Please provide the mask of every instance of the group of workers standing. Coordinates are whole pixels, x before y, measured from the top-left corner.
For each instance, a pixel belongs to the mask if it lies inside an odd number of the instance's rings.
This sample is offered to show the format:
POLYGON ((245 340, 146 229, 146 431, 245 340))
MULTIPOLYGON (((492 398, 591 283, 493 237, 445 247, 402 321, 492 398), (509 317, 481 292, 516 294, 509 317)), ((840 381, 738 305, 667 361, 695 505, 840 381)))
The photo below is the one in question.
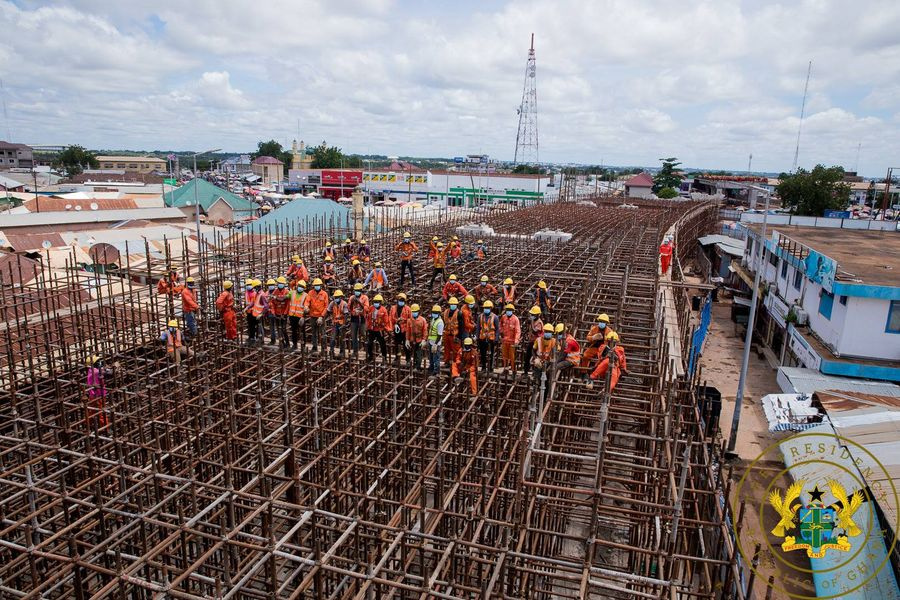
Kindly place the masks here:
MULTIPOLYGON (((518 352, 522 352, 524 375, 551 370, 579 375, 587 382, 604 377, 612 366, 610 385, 612 389, 627 370, 624 351, 606 313, 599 315, 582 346, 563 323, 552 323, 553 303, 545 280, 536 283, 523 325, 515 302, 522 300, 511 277, 495 287, 485 274, 468 290, 454 273, 446 275, 447 263, 464 259, 462 245, 455 235, 447 246, 434 236, 428 247, 433 269, 429 290, 434 294, 433 283, 440 276, 442 286, 434 304, 412 302, 405 292, 393 294, 393 304, 387 303, 388 275, 380 261, 371 261, 371 251, 363 239, 356 245, 348 238, 338 252, 329 241, 324 247, 320 275, 313 278, 301 257, 295 254, 283 275, 266 280, 246 278, 241 308, 237 307, 233 282, 225 281, 215 302, 228 340, 238 339, 237 310, 244 314, 248 345, 262 345, 268 332, 270 344, 297 351, 309 341, 313 355, 327 348, 331 356, 345 357, 350 351, 357 359, 364 344, 366 361, 373 362, 379 352, 383 362, 402 363, 437 377, 445 366, 455 378, 468 378, 471 392, 477 393, 477 372, 494 372, 498 347, 503 372, 518 376, 518 352), (344 262, 348 295, 342 291, 334 265, 336 259, 344 262)), ((188 277, 186 286, 180 286, 174 271, 157 286, 161 293, 180 294, 190 336, 196 335, 196 300, 193 295, 194 280, 188 277)), ((396 248, 400 266, 399 280, 402 288, 406 275, 415 286, 414 258, 418 248, 407 231, 396 248)), ((176 361, 188 354, 174 319, 160 338, 176 361)), ((482 260, 485 256, 485 246, 480 239, 465 259, 482 260)))

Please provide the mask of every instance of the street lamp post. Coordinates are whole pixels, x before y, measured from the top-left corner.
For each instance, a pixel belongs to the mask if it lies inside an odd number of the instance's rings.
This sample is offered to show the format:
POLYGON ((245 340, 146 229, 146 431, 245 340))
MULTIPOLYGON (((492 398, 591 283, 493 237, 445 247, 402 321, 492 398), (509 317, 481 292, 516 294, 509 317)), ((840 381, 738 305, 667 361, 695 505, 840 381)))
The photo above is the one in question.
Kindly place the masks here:
MULTIPOLYGON (((199 247, 200 235, 200 207, 198 191, 198 182, 195 182, 194 186, 195 206, 195 216, 198 245, 199 247)), ((195 180, 198 178, 196 158, 201 155, 218 152, 222 149, 213 149, 193 154, 193 173, 195 180)))

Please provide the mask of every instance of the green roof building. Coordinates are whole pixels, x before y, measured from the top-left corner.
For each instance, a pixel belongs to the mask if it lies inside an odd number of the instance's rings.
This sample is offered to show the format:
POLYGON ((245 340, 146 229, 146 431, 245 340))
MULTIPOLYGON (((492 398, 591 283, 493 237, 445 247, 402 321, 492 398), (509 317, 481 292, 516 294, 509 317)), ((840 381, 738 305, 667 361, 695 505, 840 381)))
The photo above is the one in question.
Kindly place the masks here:
POLYGON ((206 215, 208 223, 215 225, 222 225, 240 220, 255 215, 258 208, 256 204, 200 178, 196 178, 175 189, 164 194, 166 206, 179 208, 189 217, 194 216, 195 202, 199 201, 202 214, 206 215))

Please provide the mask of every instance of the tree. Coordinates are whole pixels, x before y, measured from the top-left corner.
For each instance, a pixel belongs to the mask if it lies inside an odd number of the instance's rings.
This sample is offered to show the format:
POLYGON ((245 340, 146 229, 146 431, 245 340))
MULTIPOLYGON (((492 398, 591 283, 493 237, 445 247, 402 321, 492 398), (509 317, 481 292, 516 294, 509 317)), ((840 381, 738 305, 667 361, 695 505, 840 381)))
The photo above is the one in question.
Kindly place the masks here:
POLYGON ((349 156, 344 154, 341 149, 335 146, 328 146, 324 140, 320 145, 312 148, 309 152, 312 158, 312 162, 311 167, 316 169, 325 168, 358 168, 362 166, 362 161, 359 156, 349 156))
POLYGON ((290 168, 293 156, 291 150, 286 150, 273 138, 265 142, 258 142, 258 151, 252 155, 253 159, 263 156, 267 156, 275 158, 281 161, 284 165, 284 172, 286 176, 290 168))
POLYGON ((542 174, 546 171, 541 167, 533 165, 519 164, 514 167, 511 173, 522 174, 542 174))
POLYGON ((654 184, 652 188, 653 192, 659 195, 660 190, 667 187, 678 189, 683 175, 677 172, 677 167, 682 164, 674 157, 664 158, 659 159, 663 164, 659 171, 653 178, 654 184))
POLYGON ((822 216, 825 210, 841 210, 848 204, 850 196, 850 185, 843 182, 844 174, 844 169, 838 165, 827 168, 820 164, 810 171, 800 168, 793 174, 782 173, 779 177, 780 182, 776 189, 783 206, 791 208, 794 214, 806 216, 822 216))
POLYGON ((678 192, 675 188, 671 187, 664 187, 656 193, 657 197, 661 199, 670 199, 678 197, 678 192))
POLYGON ((61 152, 53 162, 54 168, 65 170, 69 176, 80 174, 86 167, 95 169, 99 167, 99 163, 93 153, 78 145, 71 145, 61 152))

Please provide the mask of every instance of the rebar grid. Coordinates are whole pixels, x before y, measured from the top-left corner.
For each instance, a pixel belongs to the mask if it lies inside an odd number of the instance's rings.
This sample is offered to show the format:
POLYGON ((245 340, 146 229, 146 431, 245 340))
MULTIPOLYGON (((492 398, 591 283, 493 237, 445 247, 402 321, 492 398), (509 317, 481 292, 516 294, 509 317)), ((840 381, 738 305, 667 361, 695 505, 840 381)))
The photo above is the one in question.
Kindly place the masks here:
MULTIPOLYGON (((555 316, 582 336, 600 310, 609 313, 627 348, 630 373, 611 394, 563 376, 534 382, 502 375, 481 376, 477 396, 447 377, 429 380, 411 367, 361 361, 239 345, 222 340, 212 303, 221 280, 272 274, 299 251, 316 272, 323 241, 345 236, 348 223, 316 222, 281 231, 219 238, 194 255, 182 253, 181 272, 200 274, 201 334, 193 343, 195 355, 176 368, 153 341, 163 321, 179 307, 146 286, 174 262, 148 254, 138 270, 121 264, 122 278, 76 272, 45 273, 33 284, 0 279, 5 312, 3 393, 0 414, 0 591, 21 598, 511 598, 743 598, 723 509, 716 447, 705 436, 691 381, 669 381, 670 362, 657 309, 657 248, 661 235, 679 219, 694 227, 695 204, 637 209, 572 205, 538 206, 487 218, 499 235, 489 238, 486 261, 463 261, 448 268, 468 284, 486 273, 494 283, 509 275, 521 286, 520 312, 530 304, 528 288, 543 277, 556 298, 555 316), (106 402, 107 426, 85 420, 83 359, 94 352, 115 365, 106 402), (569 244, 537 243, 519 236, 544 226, 576 233, 569 244)), ((372 241, 373 253, 396 276, 395 246, 406 223, 384 223, 372 241)), ((463 220, 449 218, 411 229, 423 247, 432 234, 447 238, 463 220)), ((417 286, 405 288, 413 302, 433 302, 425 277, 425 248, 419 248, 417 286)))

